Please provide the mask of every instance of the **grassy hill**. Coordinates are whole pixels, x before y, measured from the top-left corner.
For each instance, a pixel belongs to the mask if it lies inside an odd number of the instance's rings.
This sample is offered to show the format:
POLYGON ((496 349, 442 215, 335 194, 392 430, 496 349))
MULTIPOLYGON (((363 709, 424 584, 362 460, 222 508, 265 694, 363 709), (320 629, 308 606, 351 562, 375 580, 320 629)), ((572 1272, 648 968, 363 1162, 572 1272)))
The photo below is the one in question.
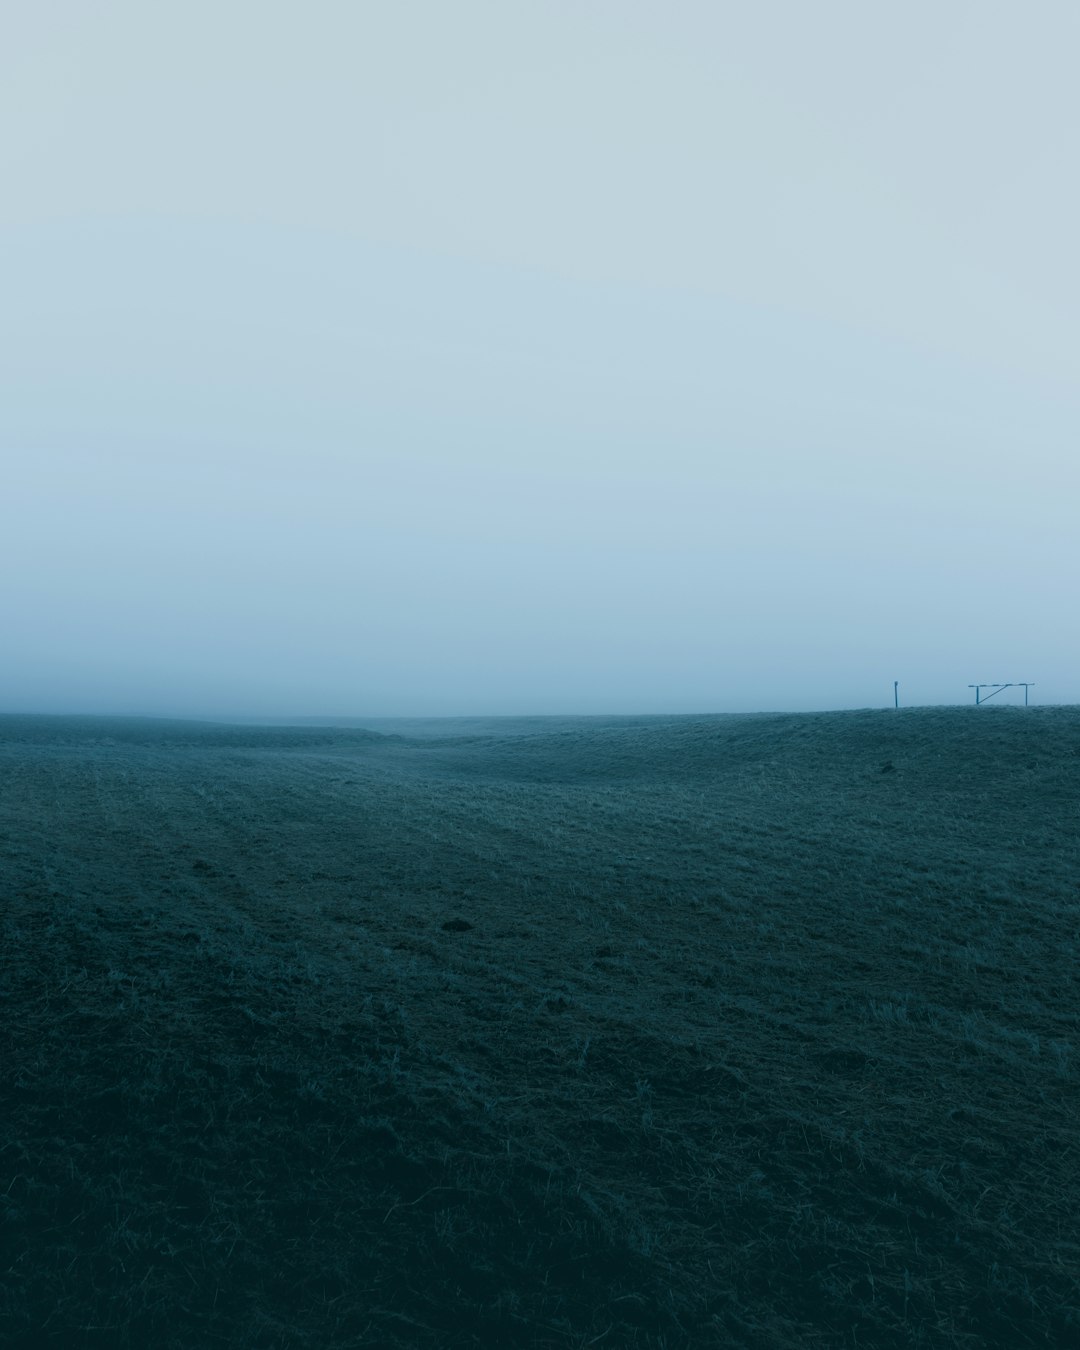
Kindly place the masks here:
POLYGON ((79 718, 0 717, 0 1027, 0 1345, 34 1347, 650 1347, 1041 1347, 1080 1344, 1080 708, 971 707, 799 715, 489 720, 287 728, 79 718))

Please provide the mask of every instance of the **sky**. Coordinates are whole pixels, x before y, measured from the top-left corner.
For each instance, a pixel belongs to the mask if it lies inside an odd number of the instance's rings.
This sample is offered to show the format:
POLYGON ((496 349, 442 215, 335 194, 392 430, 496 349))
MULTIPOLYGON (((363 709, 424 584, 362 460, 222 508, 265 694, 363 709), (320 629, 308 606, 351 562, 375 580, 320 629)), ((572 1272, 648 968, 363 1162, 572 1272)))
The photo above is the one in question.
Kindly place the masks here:
POLYGON ((741 712, 892 705, 971 702, 971 682, 1034 680, 1033 702, 1080 703, 1076 525, 1080 495, 1080 181, 1075 168, 1080 10, 1071 0, 913 0, 901 6, 854 0, 649 0, 184 1, 45 0, 0 12, 0 711, 238 717, 741 712))

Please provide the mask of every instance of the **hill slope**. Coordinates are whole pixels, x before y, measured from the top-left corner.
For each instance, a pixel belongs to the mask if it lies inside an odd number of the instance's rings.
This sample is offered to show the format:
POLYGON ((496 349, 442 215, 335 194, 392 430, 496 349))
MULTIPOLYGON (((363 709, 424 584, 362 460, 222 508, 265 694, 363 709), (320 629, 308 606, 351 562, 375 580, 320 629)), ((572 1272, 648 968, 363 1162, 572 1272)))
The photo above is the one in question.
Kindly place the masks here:
POLYGON ((961 708, 787 716, 536 720, 394 729, 233 727, 133 720, 0 718, 0 879, 5 960, 0 992, 3 1034, 0 1322, 13 1345, 226 1346, 1049 1346, 1080 1337, 1078 1131, 1080 709, 961 708))

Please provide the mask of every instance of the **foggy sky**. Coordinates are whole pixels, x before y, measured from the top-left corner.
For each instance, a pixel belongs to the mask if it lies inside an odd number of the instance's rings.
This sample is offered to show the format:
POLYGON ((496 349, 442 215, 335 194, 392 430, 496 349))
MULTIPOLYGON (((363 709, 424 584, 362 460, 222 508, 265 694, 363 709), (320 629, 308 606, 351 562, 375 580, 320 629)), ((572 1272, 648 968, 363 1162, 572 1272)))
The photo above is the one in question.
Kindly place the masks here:
POLYGON ((52 3, 7 7, 0 32, 0 711, 119 712, 184 716, 395 715, 792 710, 892 703, 969 702, 971 681, 1036 680, 1036 702, 1080 702, 1075 586, 1080 431, 1080 196, 1072 152, 1080 105, 1074 71, 1080 12, 1072 3, 636 3, 632 0, 401 0, 397 3, 52 3))

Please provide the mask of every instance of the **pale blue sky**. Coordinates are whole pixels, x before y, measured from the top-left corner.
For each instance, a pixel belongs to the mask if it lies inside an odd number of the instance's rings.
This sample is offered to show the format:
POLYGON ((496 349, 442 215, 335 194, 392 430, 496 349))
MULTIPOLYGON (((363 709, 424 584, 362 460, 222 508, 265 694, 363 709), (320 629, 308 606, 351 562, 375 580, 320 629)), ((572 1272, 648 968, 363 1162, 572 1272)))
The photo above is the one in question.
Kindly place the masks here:
POLYGON ((1075 586, 1080 414, 1080 194, 1075 169, 1080 11, 1073 3, 638 3, 633 0, 162 4, 49 1, 7 8, 0 22, 0 616, 0 710, 108 711, 212 716, 715 711, 884 705, 897 678, 906 702, 966 702, 969 680, 1035 680, 1038 702, 1080 702, 1075 586))

